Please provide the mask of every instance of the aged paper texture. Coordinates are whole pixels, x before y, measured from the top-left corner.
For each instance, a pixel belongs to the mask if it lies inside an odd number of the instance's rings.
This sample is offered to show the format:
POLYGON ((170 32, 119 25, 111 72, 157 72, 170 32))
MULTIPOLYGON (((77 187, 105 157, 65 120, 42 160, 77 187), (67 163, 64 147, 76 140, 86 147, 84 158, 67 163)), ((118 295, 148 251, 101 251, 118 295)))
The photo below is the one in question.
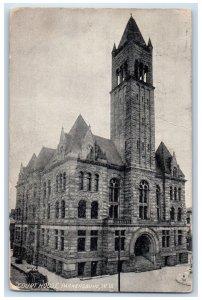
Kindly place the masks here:
POLYGON ((84 9, 50 8, 16 8, 10 11, 10 115, 9 120, 10 142, 10 176, 9 180, 10 208, 10 286, 11 290, 30 291, 163 292, 190 292, 192 288, 192 205, 191 192, 192 186, 191 67, 191 10, 177 9, 84 9))

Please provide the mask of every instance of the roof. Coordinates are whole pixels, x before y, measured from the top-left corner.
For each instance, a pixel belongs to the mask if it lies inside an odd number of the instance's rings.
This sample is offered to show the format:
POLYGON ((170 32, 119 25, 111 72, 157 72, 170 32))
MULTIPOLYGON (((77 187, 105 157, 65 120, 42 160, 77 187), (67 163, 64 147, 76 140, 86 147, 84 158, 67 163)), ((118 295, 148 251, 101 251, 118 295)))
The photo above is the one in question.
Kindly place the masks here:
POLYGON ((123 47, 125 44, 126 43, 131 40, 135 41, 136 43, 142 45, 142 46, 146 46, 146 44, 142 35, 133 17, 131 16, 127 24, 125 29, 118 47, 119 48, 123 47))
POLYGON ((96 143, 101 149, 103 153, 104 152, 106 156, 106 158, 108 163, 111 164, 120 166, 124 164, 123 163, 119 154, 112 140, 104 138, 99 136, 93 135, 96 143))
POLYGON ((77 151, 80 150, 81 146, 82 140, 85 136, 87 132, 89 129, 89 127, 80 114, 75 122, 73 126, 69 132, 66 136, 66 137, 68 141, 71 145, 70 149, 69 150, 73 152, 73 151, 77 151))
POLYGON ((37 159, 35 168, 38 170, 40 170, 44 168, 49 161, 53 155, 55 151, 55 149, 48 148, 46 147, 42 147, 42 148, 39 154, 37 159))
POLYGON ((172 159, 172 156, 167 148, 163 142, 161 142, 156 152, 156 157, 157 167, 162 171, 169 174, 170 172, 170 163, 172 159))
MULTIPOLYGON (((173 158, 173 157, 166 146, 162 141, 156 151, 156 170, 159 174, 159 172, 163 172, 169 174, 170 174, 172 170, 171 169, 171 162, 173 158)), ((178 167, 178 173, 180 177, 184 177, 184 175, 179 166, 178 167)), ((175 154, 173 154, 174 156, 175 158, 175 154)))

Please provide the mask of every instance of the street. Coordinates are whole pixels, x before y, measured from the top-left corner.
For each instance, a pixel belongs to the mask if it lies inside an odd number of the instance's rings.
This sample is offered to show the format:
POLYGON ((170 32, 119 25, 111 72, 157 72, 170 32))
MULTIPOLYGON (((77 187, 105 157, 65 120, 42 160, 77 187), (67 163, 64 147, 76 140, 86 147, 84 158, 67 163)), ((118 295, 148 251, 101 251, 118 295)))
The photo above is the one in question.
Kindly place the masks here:
MULTIPOLYGON (((124 292, 186 292, 191 292, 191 286, 181 284, 176 281, 177 277, 181 276, 189 267, 188 265, 178 265, 173 267, 165 267, 161 269, 152 271, 137 273, 121 273, 121 291, 124 292)), ((84 279, 76 278, 66 279, 47 270, 45 268, 39 267, 38 269, 40 273, 48 276, 48 286, 46 285, 39 290, 47 290, 48 287, 57 291, 95 291, 97 292, 102 291, 117 292, 118 288, 117 275, 106 276, 94 278, 82 278, 84 279)), ((11 267, 11 272, 12 282, 16 285, 22 289, 27 289, 25 278, 25 276, 20 272, 11 267)))

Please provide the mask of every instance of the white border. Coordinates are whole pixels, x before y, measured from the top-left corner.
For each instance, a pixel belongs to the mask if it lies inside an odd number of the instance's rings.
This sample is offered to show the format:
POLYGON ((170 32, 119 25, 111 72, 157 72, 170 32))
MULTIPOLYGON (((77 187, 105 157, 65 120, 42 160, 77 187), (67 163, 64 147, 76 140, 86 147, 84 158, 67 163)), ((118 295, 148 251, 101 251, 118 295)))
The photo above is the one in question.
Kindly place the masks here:
MULTIPOLYGON (((0 176, 0 188, 1 194, 4 189, 4 196, 8 195, 7 188, 8 179, 6 177, 6 170, 3 171, 4 162, 7 161, 7 148, 4 154, 4 134, 8 135, 4 130, 4 123, 7 118, 6 115, 4 121, 4 4, 11 4, 31 6, 31 5, 46 6, 49 4, 56 6, 66 5, 75 6, 102 7, 123 7, 125 6, 130 7, 130 5, 139 7, 148 4, 153 4, 157 7, 164 5, 164 7, 169 7, 197 3, 198 7, 199 31, 202 26, 201 4, 197 1, 192 1, 192 3, 188 1, 177 1, 179 2, 172 1, 164 4, 159 1, 151 2, 153 1, 145 1, 142 4, 134 1, 127 1, 127 5, 119 1, 104 1, 101 3, 96 3, 92 1, 85 2, 81 1, 60 1, 58 4, 51 0, 47 1, 22 1, 18 2, 14 0, 10 1, 6 1, 0 2, 0 40, 1 44, 0 51, 0 126, 1 151, 0 160, 1 171, 0 176)), ((40 299, 45 299, 53 296, 55 300, 61 297, 67 297, 70 299, 80 299, 84 297, 106 297, 106 294, 82 294, 82 297, 76 293, 72 294, 62 293, 60 295, 53 293, 51 296, 45 293, 33 293, 17 293, 14 297, 10 295, 7 299, 19 298, 18 299, 37 295, 41 297, 34 297, 40 299), (56 294, 59 297, 55 297, 56 294)), ((4 268, 4 261, 8 255, 7 246, 3 247, 3 241, 7 241, 7 237, 3 235, 3 226, 0 226, 1 241, 2 243, 0 258, 1 262, 0 298, 1 299, 5 298, 4 290, 5 286, 3 281, 7 282, 7 278, 3 274, 8 275, 4 268), (2 254, 4 249, 4 257, 2 254)), ((198 104, 198 115, 199 125, 198 130, 200 133, 200 129, 202 126, 202 105, 200 101, 202 101, 201 92, 201 83, 198 87, 199 90, 198 99, 201 99, 198 104)), ((198 257, 198 280, 199 284, 198 297, 202 296, 201 288, 202 282, 201 269, 202 261, 201 254, 198 257)), ((5 218, 4 227, 7 223, 8 216, 4 209, 4 205, 8 200, 6 198, 1 197, 1 209, 0 211, 2 223, 5 218)), ((197 136, 194 141, 195 145, 194 159, 193 161, 195 170, 199 165, 199 171, 202 163, 202 156, 199 156, 197 166, 197 136)), ((190 296, 189 294, 175 295, 177 294, 169 295, 156 294, 153 296, 158 297, 178 298, 179 296, 193 298, 197 297, 196 295, 190 296)), ((202 193, 198 188, 198 211, 201 212, 202 193)), ((107 297, 118 297, 122 299, 132 294, 107 294, 107 297)), ((199 231, 198 248, 198 253, 202 253, 202 244, 199 231)), ((201 70, 202 62, 199 54, 198 64, 199 68, 199 78, 201 78, 201 70)), ((202 143, 199 135, 198 148, 198 153, 202 153, 202 143)), ((202 53, 201 40, 201 34, 199 34, 199 49, 198 54, 202 53)), ((202 175, 198 173, 198 178, 199 186, 202 181, 202 175)), ((198 229, 202 228, 201 219, 202 219, 199 214, 199 222, 198 229)), ((141 294, 135 294, 131 297, 146 298, 141 296, 141 294)), ((197 182, 196 174, 197 170, 195 172, 193 182, 197 182)), ((197 239, 197 231, 195 227, 194 231, 195 239, 197 239)), ((195 111, 192 119, 197 118, 197 111, 195 111)), ((197 131, 197 124, 195 124, 194 130, 197 131)), ((151 297, 153 295, 149 294, 147 296, 151 297)), ((195 78, 197 74, 193 74, 195 78)), ((8 83, 5 78, 6 85, 8 83)), ((8 138, 6 135, 5 140, 8 138)), ((195 86, 197 90, 197 84, 195 86)), ((197 96, 196 90, 195 92, 197 96)), ((196 198, 197 194, 195 194, 196 198)))

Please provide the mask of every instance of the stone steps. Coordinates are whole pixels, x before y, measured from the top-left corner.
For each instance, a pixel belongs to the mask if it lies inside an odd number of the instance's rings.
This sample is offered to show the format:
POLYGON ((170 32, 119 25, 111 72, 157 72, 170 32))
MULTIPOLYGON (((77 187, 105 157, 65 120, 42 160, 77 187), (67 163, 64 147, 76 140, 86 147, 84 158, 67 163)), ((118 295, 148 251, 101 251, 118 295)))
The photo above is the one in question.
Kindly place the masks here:
POLYGON ((150 271, 156 269, 156 268, 155 264, 154 264, 146 258, 142 256, 136 256, 135 271, 136 272, 143 272, 150 271))

